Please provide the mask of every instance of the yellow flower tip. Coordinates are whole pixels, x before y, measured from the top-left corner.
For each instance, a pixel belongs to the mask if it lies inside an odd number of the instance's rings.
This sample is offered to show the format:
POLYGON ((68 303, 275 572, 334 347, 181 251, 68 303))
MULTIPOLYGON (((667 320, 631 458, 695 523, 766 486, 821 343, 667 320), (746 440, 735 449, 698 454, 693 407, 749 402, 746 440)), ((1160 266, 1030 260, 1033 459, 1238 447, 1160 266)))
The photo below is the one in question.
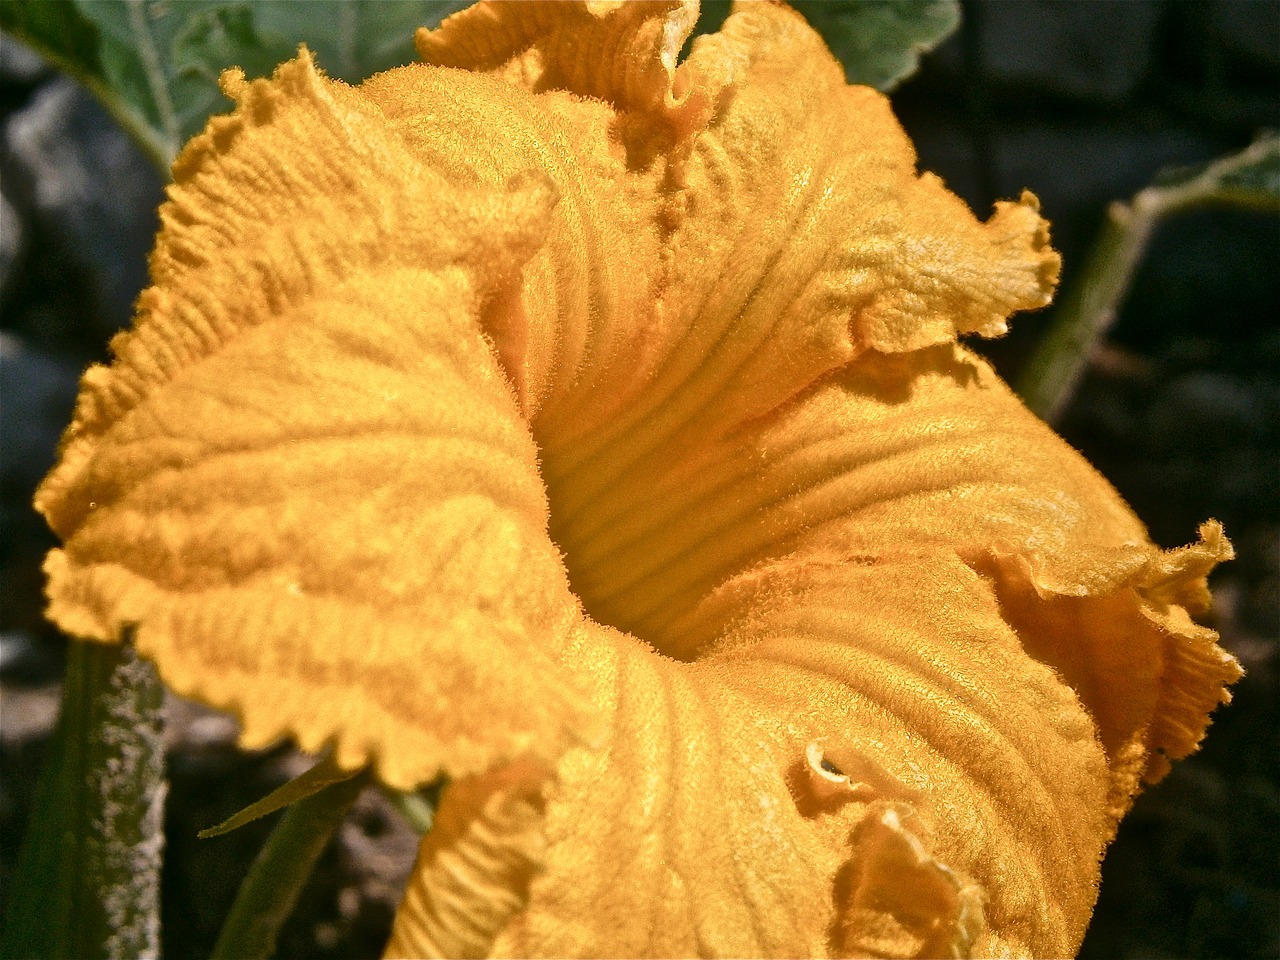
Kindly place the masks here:
POLYGON ((1144 571, 1141 586, 1145 597, 1153 603, 1182 605, 1193 615, 1207 614, 1213 600, 1207 585, 1207 576, 1218 564, 1233 559, 1234 551, 1220 522, 1210 519, 1199 527, 1200 541, 1177 549, 1160 552, 1151 557, 1144 571))
POLYGON ((882 352, 910 352, 955 339, 963 333, 995 338, 1007 332, 1010 313, 1041 308, 1050 302, 1059 277, 1061 257, 1050 245, 1049 223, 1040 216, 1037 197, 1025 190, 1018 201, 998 201, 988 221, 979 224, 934 175, 925 173, 913 190, 918 205, 911 210, 911 232, 925 237, 905 256, 911 268, 890 269, 896 283, 855 316, 854 335, 866 346, 882 352))
POLYGON ((530 90, 557 89, 606 101, 621 111, 676 111, 686 104, 674 94, 678 54, 698 19, 698 0, 641 0, 637 2, 568 0, 532 3, 480 2, 447 18, 434 30, 419 28, 414 39, 421 60, 432 65, 487 72, 498 71, 530 90))
POLYGON ((1039 200, 1031 191, 1024 189, 1017 201, 998 201, 995 206, 996 213, 989 227, 993 234, 1005 233, 1010 262, 1021 263, 1029 275, 1021 298, 1013 302, 1011 311, 1036 309, 1047 305, 1051 300, 1059 280, 1061 267, 1061 255, 1051 246, 1050 223, 1041 216, 1039 200))
POLYGON ((206 162, 212 161, 221 152, 229 149, 233 139, 246 124, 262 124, 270 121, 272 110, 290 96, 301 95, 310 97, 323 96, 321 84, 322 76, 309 49, 300 44, 296 58, 277 66, 271 78, 262 78, 249 81, 240 67, 227 68, 221 72, 218 82, 221 92, 236 104, 237 109, 231 113, 211 118, 204 131, 188 142, 175 159, 171 172, 174 182, 181 182, 195 176, 206 162))
POLYGON ((219 90, 229 99, 237 102, 242 98, 248 84, 246 76, 242 68, 235 66, 224 69, 219 75, 218 82, 219 90))

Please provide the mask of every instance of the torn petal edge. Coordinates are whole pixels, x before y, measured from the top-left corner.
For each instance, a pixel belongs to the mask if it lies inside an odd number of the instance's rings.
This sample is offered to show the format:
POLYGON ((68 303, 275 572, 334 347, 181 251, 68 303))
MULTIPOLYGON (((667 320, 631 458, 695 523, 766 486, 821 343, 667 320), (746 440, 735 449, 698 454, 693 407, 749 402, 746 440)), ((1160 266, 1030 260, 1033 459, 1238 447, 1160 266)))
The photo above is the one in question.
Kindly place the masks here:
POLYGON ((841 800, 915 802, 921 793, 896 779, 854 747, 833 746, 825 737, 809 742, 805 749, 805 775, 808 790, 822 805, 841 800))
POLYGON ((931 855, 915 829, 915 811, 909 804, 876 802, 855 829, 851 841, 851 856, 836 878, 836 917, 832 930, 833 953, 845 956, 896 958, 967 958, 985 930, 985 893, 979 885, 931 855))
POLYGON ((1021 551, 998 547, 969 562, 975 571, 993 580, 1005 620, 1018 632, 1028 653, 1056 671, 1065 684, 1073 689, 1096 724, 1113 773, 1108 812, 1116 823, 1127 811, 1142 784, 1155 784, 1170 771, 1171 762, 1196 752, 1206 733, 1214 709, 1231 701, 1229 686, 1244 674, 1237 660, 1218 645, 1218 632, 1193 622, 1192 615, 1208 611, 1211 599, 1205 578, 1217 563, 1233 558, 1233 551, 1218 521, 1208 521, 1200 526, 1200 542, 1170 550, 1147 548, 1118 549, 1106 568, 1092 572, 1088 583, 1068 584, 1021 551), (1073 634, 1073 647, 1058 652, 1034 616, 1017 617, 1015 610, 1029 597, 1036 603, 1059 607, 1063 618, 1087 616, 1086 603, 1122 605, 1126 622, 1107 621, 1105 632, 1073 634), (1155 686, 1152 708, 1143 723, 1129 730, 1107 728, 1108 701, 1132 705, 1137 690, 1113 688, 1118 681, 1131 687, 1140 673, 1149 674, 1155 686), (1141 671, 1119 672, 1114 669, 1090 673, 1086 667, 1101 654, 1125 656, 1142 658, 1146 649, 1155 662, 1143 662, 1141 671), (1148 634, 1145 643, 1133 642, 1137 631, 1148 634), (1090 650, 1090 643, 1104 643, 1109 649, 1090 650))

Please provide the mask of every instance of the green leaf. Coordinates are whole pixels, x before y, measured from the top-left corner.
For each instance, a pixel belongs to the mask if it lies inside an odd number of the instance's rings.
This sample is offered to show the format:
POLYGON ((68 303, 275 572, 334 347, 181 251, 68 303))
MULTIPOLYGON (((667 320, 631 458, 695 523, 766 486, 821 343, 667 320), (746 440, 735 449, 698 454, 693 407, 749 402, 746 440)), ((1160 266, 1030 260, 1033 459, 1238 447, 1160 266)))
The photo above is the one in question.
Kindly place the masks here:
MULTIPOLYGON (((169 41, 167 81, 169 97, 175 108, 179 144, 200 131, 211 114, 223 111, 229 105, 219 91, 217 80, 222 70, 231 65, 238 66, 250 77, 265 76, 280 62, 295 53, 286 41, 260 32, 254 21, 254 14, 248 6, 218 4, 202 9, 190 8, 186 21, 169 41)), ((101 0, 89 0, 96 5, 101 0)))
POLYGON ((74 641, 69 646, 61 715, 36 790, 32 813, 8 898, 0 956, 34 958, 155 957, 159 952, 160 878, 165 787, 162 733, 163 688, 150 664, 138 658, 130 643, 107 645, 74 641))
POLYGON ((38 2, 16 2, 12 0, 0 0, 0 28, 39 50, 59 68, 83 77, 101 78, 101 65, 98 58, 98 39, 96 31, 70 3, 38 2))
POLYGON ((354 83, 393 67, 416 61, 412 37, 419 26, 434 27, 445 17, 471 5, 471 0, 311 0, 304 4, 293 0, 256 0, 251 7, 263 29, 278 36, 289 38, 291 57, 299 39, 305 41, 329 75, 354 83))
POLYGON ((197 837, 204 839, 216 837, 232 831, 246 824, 311 796, 333 785, 354 778, 361 771, 346 771, 339 767, 331 756, 326 756, 306 771, 216 826, 200 831, 197 837))
POLYGON ((27 42, 86 84, 165 171, 184 142, 202 129, 209 116, 230 107, 216 87, 221 70, 238 65, 251 77, 266 75, 277 64, 295 56, 299 44, 306 43, 328 74, 352 82, 415 59, 411 37, 418 26, 434 26, 445 16, 467 5, 465 0, 191 0, 5 0, 0 3, 0 26, 27 42))
POLYGON ((265 960, 274 955, 277 938, 324 849, 370 779, 369 771, 365 770, 352 777, 331 783, 290 807, 263 847, 240 888, 211 955, 211 960, 265 960))
POLYGON ((855 0, 848 2, 833 0, 796 0, 792 4, 823 37, 834 54, 844 64, 848 81, 888 91, 917 70, 920 56, 932 49, 957 29, 960 22, 958 0, 855 0))

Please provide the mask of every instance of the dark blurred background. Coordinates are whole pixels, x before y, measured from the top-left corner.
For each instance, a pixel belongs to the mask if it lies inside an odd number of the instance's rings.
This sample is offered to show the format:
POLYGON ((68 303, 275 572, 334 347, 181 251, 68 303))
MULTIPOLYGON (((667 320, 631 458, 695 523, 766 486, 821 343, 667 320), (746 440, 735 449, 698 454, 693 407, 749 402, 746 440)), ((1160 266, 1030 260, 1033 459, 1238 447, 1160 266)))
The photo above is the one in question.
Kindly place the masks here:
MULTIPOLYGON (((1086 958, 1280 957, 1280 489, 1280 217, 1212 209, 1181 216, 1160 229, 1116 325, 1058 428, 1116 484, 1165 547, 1192 541, 1203 518, 1222 519, 1239 555, 1213 577, 1217 605, 1211 621, 1247 669, 1232 705, 1220 711, 1204 749, 1140 799, 1106 858, 1100 902, 1081 955, 1086 958)), ((1259 129, 1280 127, 1280 2, 1259 0, 964 0, 964 25, 892 97, 922 161, 985 217, 993 200, 1036 191, 1065 258, 1064 287, 1071 285, 1111 200, 1131 197, 1163 168, 1206 161, 1245 147, 1259 129)), ((143 283, 161 180, 88 95, 7 38, 0 42, 0 514, 0 902, 27 815, 33 780, 56 710, 64 643, 41 618, 41 557, 54 541, 28 504, 69 416, 79 370, 104 356, 106 339, 124 323, 143 283)), ((165 953, 172 958, 206 956, 234 891, 270 820, 213 841, 194 841, 194 831, 218 821, 298 772, 306 761, 283 749, 248 757, 234 751, 231 721, 175 699, 169 735, 171 785, 165 889, 165 953)), ((280 957, 346 957, 377 954, 416 843, 379 796, 369 792, 332 844, 282 939, 280 957)), ((1052 314, 1017 317, 1007 339, 982 346, 1007 378, 1015 378, 1052 314)))
MULTIPOLYGON (((1279 957, 1280 953, 1280 678, 1277 673, 1280 607, 1280 217, 1211 209, 1171 219, 1157 234, 1119 320, 1058 428, 1119 488, 1164 547, 1190 542, 1205 517, 1223 520, 1239 556, 1214 576, 1216 607, 1212 623, 1248 671, 1231 706, 1221 709, 1200 754, 1177 765, 1166 781, 1140 798, 1106 857, 1099 905, 1081 954, 1088 958, 1279 957)), ((1064 257, 1063 289, 1074 283, 1110 200, 1130 197, 1166 166, 1199 163, 1246 147, 1259 129, 1280 127, 1280 4, 1258 0, 1175 0, 1171 2, 997 2, 964 2, 965 24, 894 97, 900 117, 917 144, 922 167, 937 171, 980 212, 1027 186, 1038 194, 1064 257)), ((1010 336, 985 348, 1006 377, 1015 377, 1052 313, 1015 318, 1010 336)))

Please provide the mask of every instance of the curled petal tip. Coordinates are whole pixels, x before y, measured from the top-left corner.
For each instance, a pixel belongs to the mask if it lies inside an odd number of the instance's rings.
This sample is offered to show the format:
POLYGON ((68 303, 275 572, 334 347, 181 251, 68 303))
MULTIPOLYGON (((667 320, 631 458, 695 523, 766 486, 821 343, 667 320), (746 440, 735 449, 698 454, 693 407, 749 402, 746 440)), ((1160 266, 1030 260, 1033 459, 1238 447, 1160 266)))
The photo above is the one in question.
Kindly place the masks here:
POLYGON ((985 893, 979 885, 934 857, 913 830, 914 811, 904 804, 873 803, 854 835, 853 854, 837 884, 836 896, 844 901, 833 931, 837 955, 899 958, 927 957, 954 960, 968 957, 987 926, 984 911, 985 893))
POLYGON ((683 105, 673 92, 678 54, 698 19, 697 0, 640 0, 636 2, 586 2, 579 0, 532 3, 480 2, 447 18, 436 29, 420 28, 414 36, 419 57, 428 64, 479 71, 497 71, 534 90, 557 89, 609 102, 621 110, 661 111, 683 105))
POLYGON ((248 83, 244 71, 239 67, 229 67, 220 72, 218 83, 220 91, 231 100, 239 101, 248 83))

